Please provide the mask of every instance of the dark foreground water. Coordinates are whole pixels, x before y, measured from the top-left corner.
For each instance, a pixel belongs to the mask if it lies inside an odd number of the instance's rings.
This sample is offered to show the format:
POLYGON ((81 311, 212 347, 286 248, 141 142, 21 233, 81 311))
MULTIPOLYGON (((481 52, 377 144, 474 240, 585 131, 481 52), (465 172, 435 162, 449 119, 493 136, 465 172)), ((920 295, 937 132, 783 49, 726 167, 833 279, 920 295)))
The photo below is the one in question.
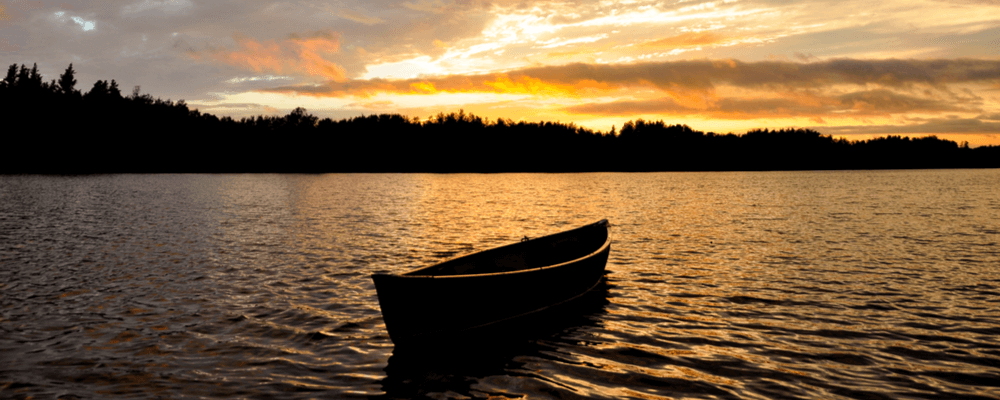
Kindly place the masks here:
POLYGON ((1000 398, 1000 170, 934 171, 597 174, 411 175, 126 175, 69 177, 0 176, 0 398, 340 398, 363 397, 410 398, 830 398, 1000 398), (430 354, 396 352, 384 328, 370 274, 376 271, 399 272, 446 258, 592 222, 608 217, 613 238, 607 288, 590 307, 534 337, 430 354))

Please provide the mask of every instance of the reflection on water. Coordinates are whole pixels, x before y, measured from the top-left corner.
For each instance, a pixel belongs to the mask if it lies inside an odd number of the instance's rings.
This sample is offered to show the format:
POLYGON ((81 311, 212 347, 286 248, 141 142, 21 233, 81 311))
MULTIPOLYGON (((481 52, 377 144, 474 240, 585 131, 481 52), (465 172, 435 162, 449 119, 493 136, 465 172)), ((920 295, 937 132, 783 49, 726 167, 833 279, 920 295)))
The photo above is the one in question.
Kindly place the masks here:
POLYGON ((608 304, 608 286, 605 281, 580 298, 540 313, 530 315, 511 323, 492 327, 493 332, 481 332, 458 341, 426 347, 395 347, 385 369, 386 377, 383 381, 384 398, 414 398, 449 392, 477 397, 502 396, 519 396, 507 387, 489 387, 485 382, 533 379, 532 371, 526 369, 527 360, 552 357, 549 352, 560 347, 575 346, 580 332, 599 326, 608 304))
POLYGON ((0 398, 209 397, 425 397, 770 398, 997 398, 1000 391, 1000 172, 991 170, 940 171, 436 175, 123 175, 70 177, 2 176, 0 186, 0 398), (528 323, 527 334, 495 337, 447 349, 395 349, 385 332, 370 276, 374 271, 400 272, 451 257, 602 220, 612 221, 608 284, 594 302, 528 323))

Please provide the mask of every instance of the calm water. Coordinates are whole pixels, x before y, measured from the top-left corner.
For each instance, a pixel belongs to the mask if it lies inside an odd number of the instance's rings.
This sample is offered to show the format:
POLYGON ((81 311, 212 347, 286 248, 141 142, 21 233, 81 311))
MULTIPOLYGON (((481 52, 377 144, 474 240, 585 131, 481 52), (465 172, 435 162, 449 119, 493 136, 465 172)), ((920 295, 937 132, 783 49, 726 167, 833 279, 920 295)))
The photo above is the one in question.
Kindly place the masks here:
POLYGON ((119 175, 72 177, 0 176, 0 398, 63 398, 150 397, 347 398, 353 397, 512 398, 1000 398, 1000 171, 994 170, 933 171, 598 174, 407 175, 119 175), (608 217, 613 238, 607 289, 600 302, 562 325, 535 338, 432 355, 396 354, 384 328, 370 274, 377 271, 399 272, 446 258, 601 220, 608 217))

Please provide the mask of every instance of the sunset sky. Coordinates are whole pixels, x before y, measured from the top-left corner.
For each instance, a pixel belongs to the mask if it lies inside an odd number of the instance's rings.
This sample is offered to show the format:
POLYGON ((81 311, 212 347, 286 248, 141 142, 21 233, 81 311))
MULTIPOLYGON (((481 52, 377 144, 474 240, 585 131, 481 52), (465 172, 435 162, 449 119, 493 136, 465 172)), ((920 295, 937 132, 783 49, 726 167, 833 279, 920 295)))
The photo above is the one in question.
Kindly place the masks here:
POLYGON ((638 118, 684 124, 703 131, 742 133, 753 128, 801 127, 855 139, 892 134, 922 136, 931 134, 976 145, 1000 143, 1000 2, 994 0, 784 1, 775 0, 583 1, 433 0, 312 1, 204 0, 100 0, 82 1, 0 0, 0 63, 37 64, 46 80, 56 79, 71 62, 77 72, 78 88, 87 91, 97 79, 116 79, 126 94, 135 86, 158 98, 187 101, 192 108, 222 116, 279 115, 301 105, 317 116, 339 118, 392 112, 420 118, 461 109, 491 119, 570 122, 604 132, 638 118))

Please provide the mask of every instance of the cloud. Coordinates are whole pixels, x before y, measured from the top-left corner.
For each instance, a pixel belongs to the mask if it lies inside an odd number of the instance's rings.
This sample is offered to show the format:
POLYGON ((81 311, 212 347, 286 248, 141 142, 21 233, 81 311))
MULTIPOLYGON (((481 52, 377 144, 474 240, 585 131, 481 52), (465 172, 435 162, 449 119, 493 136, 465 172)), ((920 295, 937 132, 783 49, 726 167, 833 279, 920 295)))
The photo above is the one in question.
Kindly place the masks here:
MULTIPOLYGON (((595 64, 582 64, 529 68, 494 74, 460 75, 403 80, 384 80, 380 79, 331 82, 317 86, 288 86, 273 89, 277 91, 293 91, 311 95, 340 96, 381 91, 392 93, 410 93, 413 83, 429 84, 439 91, 461 92, 538 93, 554 90, 564 93, 573 93, 583 90, 599 89, 606 91, 629 88, 650 88, 673 93, 711 97, 718 86, 729 86, 750 89, 784 90, 788 91, 831 88, 838 85, 871 86, 901 90, 913 85, 944 88, 947 84, 981 82, 1000 82, 1000 60, 959 59, 955 60, 862 60, 840 59, 828 61, 807 63, 784 61, 743 62, 734 60, 703 60, 611 65, 595 64)), ((840 101, 862 109, 876 103, 897 109, 926 107, 927 103, 883 90, 849 94, 840 101)))
POLYGON ((86 88, 96 79, 117 79, 124 89, 140 84, 145 91, 164 98, 210 99, 213 93, 247 94, 231 102, 265 104, 282 111, 301 105, 333 115, 348 115, 348 105, 381 110, 427 107, 442 111, 475 108, 499 117, 554 118, 607 129, 625 116, 651 118, 679 116, 717 131, 795 123, 844 125, 922 123, 908 118, 958 114, 962 119, 999 113, 1000 75, 995 51, 1000 24, 993 17, 1000 6, 989 0, 872 3, 868 1, 820 2, 687 0, 671 2, 636 0, 620 2, 585 0, 372 0, 363 4, 314 0, 279 1, 109 0, 0 0, 0 54, 14 62, 37 63, 47 79, 56 78, 71 61, 86 88), (52 16, 59 11, 66 12, 62 21, 52 16))
POLYGON ((96 29, 96 20, 88 20, 83 18, 79 16, 74 16, 68 15, 66 11, 57 11, 52 14, 52 18, 60 23, 66 23, 70 22, 75 23, 78 27, 84 31, 92 31, 96 29))
POLYGON ((194 6, 191 0, 141 0, 141 1, 121 7, 121 12, 125 15, 142 13, 151 10, 158 13, 174 13, 192 8, 194 6))
POLYGON ((769 98, 739 97, 718 98, 696 105, 682 103, 671 97, 665 97, 643 100, 626 100, 586 104, 568 107, 568 111, 578 114, 599 115, 609 116, 647 114, 685 115, 716 119, 748 119, 805 117, 820 120, 824 118, 859 118, 911 113, 975 112, 975 109, 939 99, 915 97, 880 89, 876 90, 853 92, 841 95, 827 95, 815 93, 768 93, 769 98))
POLYGON ((640 46, 646 48, 665 49, 669 49, 704 46, 718 44, 726 42, 726 38, 722 35, 716 33, 702 31, 704 32, 688 32, 675 36, 644 42, 640 46))
POLYGON ((811 88, 843 84, 859 85, 876 84, 881 86, 896 87, 915 84, 939 85, 966 82, 1000 82, 1000 60, 961 59, 923 60, 871 60, 837 59, 823 62, 799 63, 787 61, 771 61, 745 62, 734 60, 703 60, 615 65, 577 64, 520 70, 517 74, 531 76, 547 81, 567 83, 583 80, 595 80, 621 85, 633 85, 645 82, 663 88, 679 86, 691 88, 708 89, 724 84, 745 87, 811 88))
POLYGON ((645 114, 659 114, 663 113, 672 114, 682 114, 695 113, 699 111, 698 109, 682 105, 672 98, 668 97, 662 97, 660 98, 645 100, 627 100, 597 103, 590 103, 582 105, 567 107, 567 110, 575 114, 603 115, 612 116, 625 116, 645 114))
POLYGON ((382 18, 375 17, 364 15, 358 12, 347 9, 342 9, 335 14, 342 18, 350 20, 361 24, 370 25, 380 24, 385 22, 382 18))
POLYGON ((297 75, 318 77, 336 82, 346 80, 343 68, 324 57, 339 52, 339 34, 329 31, 320 31, 301 35, 292 35, 285 40, 260 42, 241 34, 234 34, 233 39, 236 43, 236 49, 210 49, 199 51, 193 50, 188 52, 189 56, 197 60, 226 64, 244 68, 260 73, 292 74, 297 75))
POLYGON ((269 91, 324 97, 371 97, 381 94, 432 95, 444 93, 474 93, 515 94, 577 102, 561 106, 565 112, 582 116, 612 116, 649 114, 689 116, 722 120, 805 118, 817 121, 899 116, 909 114, 982 113, 983 100, 965 89, 953 90, 952 85, 982 85, 1000 80, 1000 61, 967 59, 951 60, 857 60, 841 59, 808 63, 781 61, 740 62, 733 60, 663 62, 622 65, 578 64, 522 69, 503 73, 447 76, 399 80, 374 79, 330 82, 320 85, 293 85, 274 88, 269 91), (591 101, 600 97, 606 101, 591 101))
POLYGON ((191 110, 198 110, 203 113, 220 114, 224 114, 237 119, 244 117, 253 117, 257 115, 268 114, 279 114, 281 110, 272 106, 254 103, 233 103, 203 102, 195 101, 186 104, 191 110))
POLYGON ((452 4, 449 2, 447 3, 441 0, 418 0, 416 1, 409 1, 402 3, 402 6, 408 9, 419 12, 435 14, 445 13, 452 4))
MULTIPOLYGON (((594 87, 586 82, 580 82, 576 85, 546 82, 540 79, 521 75, 514 76, 502 73, 495 74, 464 76, 460 75, 423 79, 394 80, 378 79, 330 82, 320 85, 295 85, 272 88, 267 91, 326 97, 342 97, 351 96, 368 97, 378 94, 422 94, 461 93, 527 94, 545 96, 553 96, 572 95, 594 87)), ((603 91, 608 87, 601 87, 603 91)))
MULTIPOLYGON (((40 9, 44 7, 43 3, 37 0, 31 1, 23 1, 12 1, 5 5, 0 3, 0 22, 15 22, 23 19, 24 14, 36 9, 40 9)), ((0 27, 4 27, 1 24, 0 27)))
POLYGON ((560 38, 551 39, 547 41, 540 42, 538 48, 553 48, 565 46, 580 43, 592 43, 607 38, 609 34, 599 34, 595 35, 568 39, 560 38))
POLYGON ((19 50, 19 46, 17 44, 11 43, 5 38, 0 38, 0 51, 5 51, 3 52, 11 51, 15 51, 19 50))
POLYGON ((265 82, 279 80, 292 80, 292 77, 285 76, 263 75, 265 76, 260 76, 240 77, 232 78, 226 81, 228 83, 235 84, 249 82, 265 82))
POLYGON ((825 127, 820 128, 824 133, 841 135, 848 134, 934 134, 967 133, 1000 134, 1000 122, 994 121, 984 121, 973 118, 936 118, 915 124, 883 125, 864 125, 825 127))
POLYGON ((941 112, 962 111, 975 112, 976 110, 966 106, 962 106, 950 101, 946 101, 936 98, 921 98, 897 93, 884 89, 862 91, 845 94, 838 97, 840 110, 849 110, 859 112, 880 114, 922 112, 941 112))

